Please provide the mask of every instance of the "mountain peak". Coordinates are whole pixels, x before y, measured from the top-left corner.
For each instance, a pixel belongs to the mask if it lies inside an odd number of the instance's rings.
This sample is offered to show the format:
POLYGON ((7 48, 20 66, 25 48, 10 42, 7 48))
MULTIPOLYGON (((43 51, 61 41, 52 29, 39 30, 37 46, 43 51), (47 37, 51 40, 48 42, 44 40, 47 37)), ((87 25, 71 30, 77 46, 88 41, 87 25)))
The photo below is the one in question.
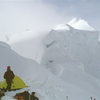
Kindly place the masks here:
POLYGON ((82 30, 95 31, 95 29, 91 26, 90 26, 86 20, 79 18, 73 18, 72 20, 68 22, 69 25, 76 29, 82 30))
POLYGON ((86 20, 79 18, 74 18, 66 24, 61 24, 57 25, 52 29, 55 30, 59 31, 66 30, 64 31, 68 30, 68 31, 72 29, 84 30, 89 31, 95 31, 95 29, 91 26, 90 26, 86 20))

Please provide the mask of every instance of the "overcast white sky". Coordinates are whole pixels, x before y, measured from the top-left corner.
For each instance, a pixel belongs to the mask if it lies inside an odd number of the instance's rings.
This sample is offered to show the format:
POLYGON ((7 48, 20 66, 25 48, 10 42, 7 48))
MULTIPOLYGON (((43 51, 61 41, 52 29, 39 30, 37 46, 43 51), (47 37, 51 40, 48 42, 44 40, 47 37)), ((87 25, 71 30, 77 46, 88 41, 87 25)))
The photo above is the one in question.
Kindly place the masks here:
POLYGON ((51 5, 53 4, 46 3, 42 1, 37 1, 39 0, 35 1, 36 0, 30 1, 23 1, 25 0, 21 1, 22 0, 16 1, 13 0, 9 1, 5 0, 0 2, 0 33, 2 34, 6 34, 21 33, 28 29, 29 29, 34 32, 34 34, 40 31, 46 30, 50 29, 54 25, 61 23, 66 23, 67 20, 68 22, 68 17, 67 17, 63 15, 62 15, 56 11, 55 6, 51 5))
MULTIPOLYGON (((100 22, 99 18, 100 16, 99 11, 100 13, 100 6, 99 8, 100 0, 0 0, 0 33, 1 35, 5 34, 10 35, 15 34, 19 34, 23 33, 28 29, 34 33, 31 33, 35 35, 42 31, 51 29, 51 28, 57 24, 61 24, 66 23, 71 19, 74 17, 82 18, 88 21, 92 26, 98 30, 99 30, 100 22)), ((25 34, 27 34, 26 32, 25 34)))
POLYGON ((99 14, 100 10, 100 0, 43 0, 46 2, 50 3, 54 5, 58 11, 66 16, 68 15, 73 16, 80 17, 86 20, 94 27, 98 30, 100 30, 100 26, 99 28, 100 24, 100 12, 99 14))

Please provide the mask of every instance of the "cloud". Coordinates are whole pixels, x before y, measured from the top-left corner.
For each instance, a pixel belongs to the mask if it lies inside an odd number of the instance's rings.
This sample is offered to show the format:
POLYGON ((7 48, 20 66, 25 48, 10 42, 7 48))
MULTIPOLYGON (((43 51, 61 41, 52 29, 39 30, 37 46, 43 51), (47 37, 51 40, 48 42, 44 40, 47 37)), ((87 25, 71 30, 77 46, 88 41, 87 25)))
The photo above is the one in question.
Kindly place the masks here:
MULTIPOLYGON (((4 34, 8 37, 9 37, 15 34, 20 34, 24 32, 25 32, 25 34, 29 34, 28 32, 26 33, 25 31, 28 29, 32 31, 33 35, 34 36, 41 32, 41 31, 48 30, 49 30, 54 26, 61 23, 67 23, 68 19, 69 21, 69 16, 65 16, 63 15, 59 12, 57 12, 55 6, 54 6, 51 4, 46 3, 41 0, 32 0, 34 1, 30 0, 29 1, 27 0, 23 1, 23 0, 18 1, 16 0, 3 0, 5 1, 0 0, 1 4, 0 2, 0 35, 4 34)), ((19 35, 19 37, 22 36, 24 35, 19 35)))
POLYGON ((33 36, 33 37, 40 34, 41 30, 43 34, 44 29, 45 30, 49 30, 58 24, 65 24, 74 17, 78 17, 84 19, 88 21, 90 25, 92 25, 95 29, 99 29, 100 23, 100 19, 99 21, 100 15, 98 12, 100 9, 99 5, 99 1, 95 0, 76 0, 78 1, 72 0, 0 0, 0 36, 1 36, 0 40, 9 41, 7 40, 11 41, 15 39, 16 41, 27 37, 30 33, 25 31, 28 30, 32 31, 32 33, 28 38, 33 36), (4 35, 6 35, 6 37, 4 40, 4 35), (14 39, 10 39, 13 37, 14 37, 14 39), (16 36, 16 40, 15 38, 16 36), (12 36, 13 35, 15 36, 12 36))

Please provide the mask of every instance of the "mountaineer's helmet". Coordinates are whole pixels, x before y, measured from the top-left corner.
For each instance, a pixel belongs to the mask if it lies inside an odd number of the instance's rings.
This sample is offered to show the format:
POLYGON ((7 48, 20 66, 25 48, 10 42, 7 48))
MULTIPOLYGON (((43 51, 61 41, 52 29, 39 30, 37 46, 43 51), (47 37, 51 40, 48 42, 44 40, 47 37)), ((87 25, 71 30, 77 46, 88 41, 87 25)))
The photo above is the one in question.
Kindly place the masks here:
POLYGON ((7 70, 11 70, 11 67, 9 66, 7 66, 7 70))

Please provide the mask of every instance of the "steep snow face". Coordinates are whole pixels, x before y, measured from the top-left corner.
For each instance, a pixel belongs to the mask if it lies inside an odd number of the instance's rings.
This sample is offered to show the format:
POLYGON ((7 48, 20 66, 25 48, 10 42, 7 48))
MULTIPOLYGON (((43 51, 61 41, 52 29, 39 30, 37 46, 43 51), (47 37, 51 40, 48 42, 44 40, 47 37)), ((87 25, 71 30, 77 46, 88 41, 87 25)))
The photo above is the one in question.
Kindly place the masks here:
POLYGON ((13 66, 11 67, 15 74, 22 78, 24 81, 28 83, 29 81, 34 80, 44 81, 46 77, 47 78, 49 74, 49 72, 43 68, 39 64, 34 61, 30 59, 25 58, 19 55, 15 52, 9 47, 8 46, 7 44, 0 42, 0 63, 1 61, 0 66, 0 81, 4 80, 3 79, 3 75, 6 70, 6 69, 8 65, 13 66))
POLYGON ((69 25, 76 29, 82 30, 95 31, 95 29, 88 24, 88 22, 83 19, 79 18, 80 19, 76 18, 74 18, 69 22, 68 23, 69 25))
POLYGON ((51 31, 44 41, 44 44, 46 48, 46 52, 44 53, 43 62, 47 66, 51 66, 51 64, 55 66, 54 68, 57 72, 58 68, 60 71, 64 69, 60 66, 70 66, 67 64, 71 63, 73 67, 75 70, 75 65, 79 66, 81 67, 76 67, 79 69, 84 70, 90 73, 96 77, 100 78, 99 71, 100 60, 99 62, 100 57, 99 53, 100 49, 99 38, 99 34, 98 32, 88 31, 75 30, 72 30, 68 31, 51 31), (55 64, 56 64, 60 67, 56 68, 55 64), (72 62, 75 63, 77 63, 73 66, 72 62))
POLYGON ((72 83, 75 85, 80 87, 80 88, 84 87, 88 92, 93 91, 95 90, 94 94, 96 94, 97 93, 96 88, 97 85, 100 88, 98 85, 99 83, 96 78, 100 79, 99 69, 100 61, 99 62, 100 56, 99 54, 100 50, 100 45, 98 40, 99 34, 98 32, 85 31, 77 30, 73 29, 75 30, 65 31, 51 31, 47 36, 43 42, 45 46, 45 50, 46 50, 43 57, 42 64, 55 75, 59 77, 65 81, 72 83), (89 75, 90 74, 92 75, 89 75))

